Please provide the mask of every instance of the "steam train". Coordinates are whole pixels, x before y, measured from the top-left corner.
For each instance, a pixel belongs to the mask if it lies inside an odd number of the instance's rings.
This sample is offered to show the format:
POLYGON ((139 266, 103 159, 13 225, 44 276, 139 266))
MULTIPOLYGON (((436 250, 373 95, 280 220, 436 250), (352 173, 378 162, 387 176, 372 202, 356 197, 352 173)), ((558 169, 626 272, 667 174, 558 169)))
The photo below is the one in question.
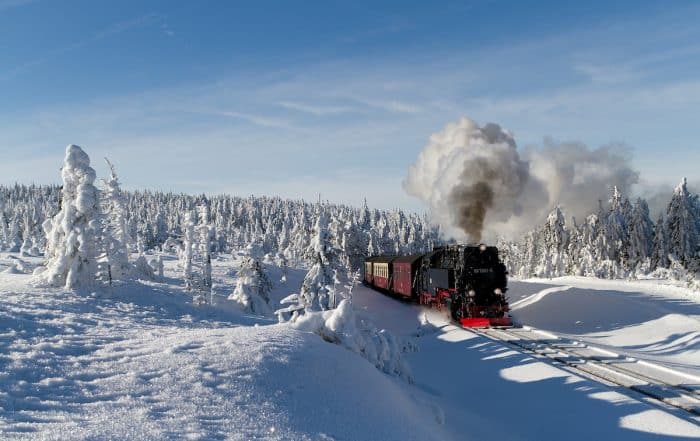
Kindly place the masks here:
POLYGON ((512 326, 512 320, 508 314, 509 308, 505 295, 507 291, 507 272, 504 264, 500 261, 497 248, 481 244, 477 246, 456 245, 436 248, 431 252, 426 254, 403 256, 375 256, 366 258, 364 262, 364 283, 378 290, 447 311, 453 320, 466 327, 512 326))

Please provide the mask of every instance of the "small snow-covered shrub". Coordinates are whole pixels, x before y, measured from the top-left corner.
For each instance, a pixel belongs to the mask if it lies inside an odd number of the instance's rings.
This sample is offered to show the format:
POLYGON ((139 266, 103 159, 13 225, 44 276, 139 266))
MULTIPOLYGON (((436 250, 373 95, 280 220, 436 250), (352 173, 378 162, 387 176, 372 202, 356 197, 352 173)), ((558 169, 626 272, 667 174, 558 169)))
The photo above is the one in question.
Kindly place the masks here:
POLYGON ((389 374, 404 378, 412 383, 412 378, 410 370, 402 355, 409 348, 406 344, 387 331, 378 329, 369 323, 358 320, 350 300, 344 298, 336 309, 319 312, 308 312, 297 317, 291 324, 295 329, 312 332, 319 335, 325 340, 342 346, 361 355, 381 370, 389 374))
POLYGON ((133 266, 133 276, 138 279, 138 278, 153 279, 154 277, 154 270, 149 264, 145 256, 141 254, 134 263, 133 266))
POLYGON ((681 264, 679 260, 674 258, 673 256, 669 256, 670 263, 669 268, 658 268, 650 274, 653 278, 664 279, 671 281, 694 290, 700 291, 700 278, 698 274, 688 270, 681 264))
POLYGON ((270 306, 269 294, 272 288, 272 284, 267 275, 263 267, 257 259, 253 257, 244 257, 241 261, 237 274, 236 286, 233 292, 228 298, 236 303, 239 307, 243 311, 261 315, 271 315, 272 311, 270 306))
POLYGON ((162 255, 160 256, 151 258, 148 262, 149 265, 153 271, 154 275, 156 273, 159 278, 163 278, 164 276, 164 267, 162 255))

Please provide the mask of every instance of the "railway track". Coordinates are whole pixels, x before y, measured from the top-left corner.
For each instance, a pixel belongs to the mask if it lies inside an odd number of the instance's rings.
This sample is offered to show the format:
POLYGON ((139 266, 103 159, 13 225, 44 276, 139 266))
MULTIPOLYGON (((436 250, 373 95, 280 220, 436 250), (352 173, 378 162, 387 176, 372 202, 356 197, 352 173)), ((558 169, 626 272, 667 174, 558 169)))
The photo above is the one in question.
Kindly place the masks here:
POLYGON ((647 398, 690 413, 694 422, 700 423, 700 396, 700 378, 662 366, 622 355, 575 340, 566 338, 528 327, 521 328, 502 328, 470 329, 470 331, 490 339, 499 341, 564 365, 571 371, 582 373, 587 377, 609 384, 623 387, 643 395, 647 398))

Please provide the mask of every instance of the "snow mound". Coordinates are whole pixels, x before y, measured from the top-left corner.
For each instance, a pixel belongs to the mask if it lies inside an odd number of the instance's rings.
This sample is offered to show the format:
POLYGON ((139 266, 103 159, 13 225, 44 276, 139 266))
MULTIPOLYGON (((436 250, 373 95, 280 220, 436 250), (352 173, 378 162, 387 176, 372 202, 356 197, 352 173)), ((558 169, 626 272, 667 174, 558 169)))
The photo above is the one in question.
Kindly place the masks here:
POLYGON ((295 329, 316 333, 325 340, 342 346, 361 355, 383 372, 413 381, 409 367, 402 355, 409 349, 409 345, 404 343, 387 331, 378 329, 368 322, 358 320, 350 300, 344 298, 336 309, 322 312, 307 312, 291 323, 295 329))
MULTIPOLYGON (((286 324, 265 325, 266 321, 238 313, 195 307, 188 296, 163 284, 130 283, 117 285, 112 296, 94 296, 58 289, 39 289, 27 285, 31 275, 0 274, 0 354, 0 439, 26 440, 49 439, 76 440, 121 439, 167 440, 175 439, 228 440, 443 440, 451 438, 414 396, 413 387, 384 374, 353 353, 337 345, 329 345, 315 335, 294 329, 286 324)), ((341 339, 351 330, 351 311, 342 308, 328 324, 341 339)))

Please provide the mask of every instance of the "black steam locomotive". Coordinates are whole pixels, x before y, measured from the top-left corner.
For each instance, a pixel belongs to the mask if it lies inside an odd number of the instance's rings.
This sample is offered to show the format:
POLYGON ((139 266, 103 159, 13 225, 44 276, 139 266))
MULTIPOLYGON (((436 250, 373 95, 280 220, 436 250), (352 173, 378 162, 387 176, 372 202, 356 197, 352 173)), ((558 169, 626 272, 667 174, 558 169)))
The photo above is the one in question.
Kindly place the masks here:
POLYGON ((421 304, 446 310, 455 321, 466 327, 511 326, 512 321, 508 314, 509 308, 505 295, 507 290, 507 270, 499 258, 497 247, 483 245, 469 246, 459 245, 435 248, 431 253, 408 256, 375 256, 365 259, 364 283, 375 288, 400 296, 417 300, 421 304))

